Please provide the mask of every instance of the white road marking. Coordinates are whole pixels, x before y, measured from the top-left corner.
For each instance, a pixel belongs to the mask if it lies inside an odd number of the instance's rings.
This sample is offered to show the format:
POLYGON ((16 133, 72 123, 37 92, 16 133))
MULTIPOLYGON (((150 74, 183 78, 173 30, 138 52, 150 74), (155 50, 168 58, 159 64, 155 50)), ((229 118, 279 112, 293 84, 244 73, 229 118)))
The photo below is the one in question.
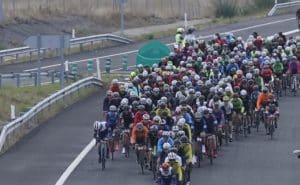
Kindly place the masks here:
MULTIPOLYGON (((260 24, 243 28, 237 29, 232 30, 221 33, 222 34, 228 33, 229 32, 234 33, 243 31, 255 28, 262 27, 274 24, 291 21, 291 20, 295 20, 295 18, 286 18, 288 19, 284 19, 276 21, 265 23, 260 24)), ((114 54, 98 57, 85 59, 71 62, 69 62, 69 64, 73 64, 77 63, 86 62, 90 60, 102 59, 112 57, 129 54, 136 53, 139 51, 137 50, 134 50, 130 51, 114 54)), ((61 65, 59 64, 52 64, 54 65, 44 66, 40 68, 42 69, 46 69, 56 67, 61 65)), ((39 68, 31 68, 33 69, 24 70, 24 72, 36 71, 39 68)), ((204 39, 212 37, 214 35, 206 35, 206 36, 199 37, 203 39, 204 39)), ((167 46, 170 46, 174 44, 175 43, 168 43, 167 46)))
POLYGON ((95 139, 94 139, 90 141, 90 142, 82 151, 70 165, 64 172, 60 177, 56 183, 54 184, 57 185, 63 185, 68 178, 74 170, 85 157, 89 152, 95 145, 96 143, 95 139))

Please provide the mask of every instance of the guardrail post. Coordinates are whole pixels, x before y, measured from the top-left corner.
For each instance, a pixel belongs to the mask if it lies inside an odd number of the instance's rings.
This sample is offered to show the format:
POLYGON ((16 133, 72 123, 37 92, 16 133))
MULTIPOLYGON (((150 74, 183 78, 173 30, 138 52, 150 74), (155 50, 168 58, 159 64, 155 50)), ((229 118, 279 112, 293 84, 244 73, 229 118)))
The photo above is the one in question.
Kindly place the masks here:
POLYGON ((19 54, 16 54, 16 61, 20 60, 19 59, 19 54))
POLYGON ((105 67, 106 73, 110 73, 111 67, 111 60, 112 59, 108 58, 107 57, 105 67))
POLYGON ((54 84, 55 80, 55 78, 54 71, 50 71, 50 73, 51 83, 54 84))
POLYGON ((43 59, 45 59, 47 55, 47 49, 44 49, 43 52, 43 59))
POLYGON ((29 54, 29 61, 32 61, 32 51, 30 51, 29 54))
POLYGON ((93 47, 94 43, 95 42, 91 41, 91 50, 93 50, 93 47))
POLYGON ((34 72, 33 74, 34 78, 34 85, 37 86, 38 86, 38 73, 34 72))
POLYGON ((59 56, 59 49, 58 48, 54 49, 56 50, 56 55, 54 56, 59 56))
POLYGON ((16 83, 17 87, 20 87, 20 74, 16 74, 16 83))
POLYGON ((81 42, 80 47, 80 52, 82 52, 83 48, 83 44, 81 42))
POLYGON ((122 60, 123 71, 127 71, 128 69, 128 55, 124 55, 122 58, 123 62, 122 60))

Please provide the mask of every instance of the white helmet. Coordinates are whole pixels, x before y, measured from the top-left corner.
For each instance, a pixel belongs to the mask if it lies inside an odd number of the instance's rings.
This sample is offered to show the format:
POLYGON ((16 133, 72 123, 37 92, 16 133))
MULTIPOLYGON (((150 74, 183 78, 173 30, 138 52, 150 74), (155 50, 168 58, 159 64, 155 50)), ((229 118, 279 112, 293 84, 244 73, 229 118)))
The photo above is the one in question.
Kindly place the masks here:
POLYGON ((101 126, 101 123, 99 121, 95 121, 94 124, 94 128, 95 130, 99 130, 101 126))
POLYGON ((170 152, 167 157, 168 157, 169 160, 176 160, 177 156, 177 154, 173 152, 170 152))
POLYGON ((241 95, 242 96, 246 96, 247 95, 247 91, 243 89, 243 91, 242 89, 240 93, 241 95))
POLYGON ((185 118, 181 118, 179 119, 177 124, 180 125, 184 125, 186 122, 185 118))
POLYGON ((171 147, 171 145, 167 142, 163 144, 163 149, 165 150, 169 150, 171 147))
POLYGON ((127 98, 123 98, 121 101, 120 105, 121 103, 121 107, 122 106, 128 105, 128 101, 129 102, 127 98))
POLYGON ((246 76, 247 79, 252 79, 252 73, 247 73, 246 76))
POLYGON ((231 92, 231 88, 230 87, 226 87, 225 90, 225 92, 231 92))
POLYGON ((176 125, 172 127, 172 131, 174 132, 178 132, 179 131, 179 127, 176 125))
POLYGON ((112 84, 114 84, 118 83, 118 79, 113 79, 112 82, 112 84))

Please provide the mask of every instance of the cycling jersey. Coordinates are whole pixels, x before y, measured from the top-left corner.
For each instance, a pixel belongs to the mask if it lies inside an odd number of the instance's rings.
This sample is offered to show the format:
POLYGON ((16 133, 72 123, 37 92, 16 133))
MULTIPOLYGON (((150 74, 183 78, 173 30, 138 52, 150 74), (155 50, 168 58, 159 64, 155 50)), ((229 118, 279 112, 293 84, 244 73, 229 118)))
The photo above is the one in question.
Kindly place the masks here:
POLYGON ((283 64, 280 62, 275 62, 272 67, 273 70, 275 74, 282 74, 283 70, 283 64))
POLYGON ((232 106, 233 104, 233 109, 236 113, 240 113, 243 112, 244 109, 242 100, 239 98, 234 98, 231 100, 232 106))

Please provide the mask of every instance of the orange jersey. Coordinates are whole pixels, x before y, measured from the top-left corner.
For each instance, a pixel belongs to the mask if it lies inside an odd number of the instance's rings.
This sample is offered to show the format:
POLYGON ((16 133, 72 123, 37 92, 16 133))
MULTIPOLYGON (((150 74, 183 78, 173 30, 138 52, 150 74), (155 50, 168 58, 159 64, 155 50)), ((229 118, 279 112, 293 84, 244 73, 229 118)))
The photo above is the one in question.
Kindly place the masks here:
POLYGON ((270 95, 272 94, 270 93, 265 93, 267 94, 263 93, 260 93, 260 94, 257 100, 256 104, 256 108, 259 109, 262 103, 264 103, 268 101, 269 94, 270 95))
POLYGON ((131 143, 134 144, 141 142, 141 140, 146 141, 146 139, 148 135, 149 129, 148 131, 147 127, 144 126, 144 130, 140 132, 137 131, 135 126, 134 125, 132 132, 131 139, 131 143))

